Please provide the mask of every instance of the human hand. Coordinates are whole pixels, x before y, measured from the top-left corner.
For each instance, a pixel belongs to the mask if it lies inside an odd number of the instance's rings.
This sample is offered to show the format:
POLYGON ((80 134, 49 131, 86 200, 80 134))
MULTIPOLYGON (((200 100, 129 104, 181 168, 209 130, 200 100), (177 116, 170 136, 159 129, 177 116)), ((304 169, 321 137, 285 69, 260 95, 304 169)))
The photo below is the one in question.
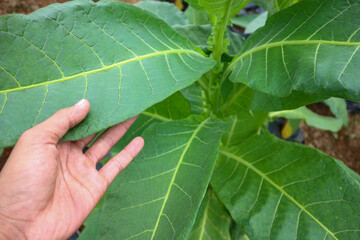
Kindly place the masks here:
POLYGON ((45 121, 28 130, 20 137, 3 169, 0 174, 0 239, 34 239, 38 240, 45 239, 67 239, 77 230, 101 198, 112 181, 132 160, 142 149, 144 142, 141 137, 136 138, 121 152, 115 156, 104 166, 98 172, 95 167, 97 162, 101 160, 113 146, 125 133, 135 120, 134 118, 112 127, 102 134, 84 154, 83 149, 95 138, 96 134, 77 141, 58 143, 68 130, 82 121, 89 112, 90 106, 88 100, 82 100, 76 105, 59 111, 45 121))

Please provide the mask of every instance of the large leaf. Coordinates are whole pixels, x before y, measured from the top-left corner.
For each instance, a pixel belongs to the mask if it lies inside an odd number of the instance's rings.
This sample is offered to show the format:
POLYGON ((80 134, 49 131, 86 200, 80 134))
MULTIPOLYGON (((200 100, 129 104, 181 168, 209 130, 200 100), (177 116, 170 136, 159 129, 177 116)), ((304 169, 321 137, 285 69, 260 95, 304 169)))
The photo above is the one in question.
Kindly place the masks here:
POLYGON ((221 156, 216 167, 211 184, 220 200, 225 204, 234 219, 243 227, 251 239, 282 239, 286 240, 297 239, 329 239, 360 239, 360 184, 354 173, 350 174, 348 169, 340 162, 314 149, 304 146, 280 140, 273 136, 267 134, 261 136, 255 135, 243 142, 238 146, 231 149, 224 149, 220 151, 221 156))
POLYGON ((245 234, 243 230, 240 226, 241 225, 239 225, 234 222, 233 221, 233 225, 231 229, 231 240, 250 240, 246 234, 245 234))
POLYGON ((83 97, 88 98, 92 106, 89 116, 78 126, 70 131, 65 138, 66 140, 80 138, 122 121, 135 115, 179 90, 191 84, 214 65, 213 61, 204 57, 200 50, 152 14, 133 6, 118 2, 72 1, 61 5, 52 5, 27 16, 23 15, 9 15, 0 17, 0 133, 0 146, 13 144, 22 132, 47 118, 57 110, 71 105, 83 97))
POLYGON ((228 212, 222 203, 218 199, 214 192, 210 188, 202 202, 195 222, 192 230, 188 239, 189 240, 231 240, 230 232, 231 218, 228 212))
MULTIPOLYGON (((326 100, 329 96, 316 95, 310 96, 298 91, 293 91, 289 96, 285 97, 278 97, 274 96, 258 91, 252 89, 243 84, 239 83, 241 84, 236 84, 232 87, 232 91, 227 100, 222 107, 223 113, 227 114, 237 112, 244 109, 249 110, 266 112, 273 111, 286 110, 298 108, 302 106, 326 100)), ((230 84, 228 80, 225 80, 223 86, 230 84)))
POLYGON ((360 98, 360 84, 358 84, 358 71, 360 67, 360 56, 358 51, 360 47, 360 19, 358 15, 360 8, 359 1, 317 0, 305 0, 270 17, 264 27, 260 29, 250 37, 242 50, 234 59, 227 69, 225 75, 232 71, 230 79, 236 82, 241 82, 257 90, 280 97, 285 97, 295 90, 310 95, 319 95, 336 96, 355 100, 360 98), (343 24, 351 19, 352 24, 343 24))
POLYGON ((114 155, 118 153, 133 139, 138 136, 142 135, 145 130, 154 123, 161 122, 183 119, 187 118, 191 113, 191 109, 188 101, 184 98, 180 92, 176 92, 176 93, 159 103, 158 103, 147 109, 139 115, 137 119, 122 138, 113 148, 110 152, 114 155))
POLYGON ((91 228, 98 228, 97 235, 89 239, 163 239, 186 239, 196 218, 196 214, 207 189, 214 166, 217 159, 219 146, 224 124, 217 120, 207 119, 199 123, 193 120, 172 121, 154 124, 145 131, 143 135, 146 143, 141 153, 115 180, 110 186, 105 196, 98 223, 88 227, 92 232, 91 228))
POLYGON ((222 94, 225 102, 222 107, 222 111, 224 115, 229 115, 233 114, 242 110, 251 110, 261 112, 265 112, 285 110, 294 109, 306 105, 319 102, 327 99, 330 96, 322 95, 315 95, 311 96, 307 95, 302 92, 294 91, 287 97, 278 97, 258 91, 254 90, 243 84, 239 83, 232 84, 227 78, 222 85, 222 92, 226 88, 231 88, 230 93, 226 92, 222 94))
POLYGON ((248 97, 252 96, 251 109, 255 111, 275 111, 293 109, 306 105, 314 103, 319 102, 328 98, 330 96, 314 95, 308 95, 302 92, 297 91, 293 91, 289 96, 283 97, 278 97, 271 95, 258 91, 251 89, 247 90, 248 97))
POLYGON ((189 22, 184 13, 178 9, 175 5, 167 2, 147 1, 140 1, 140 2, 136 4, 136 6, 153 13, 158 17, 163 20, 167 23, 172 26, 175 25, 185 25, 189 24, 189 22))
MULTIPOLYGON (((187 25, 185 26, 175 26, 174 29, 179 33, 185 37, 186 37, 195 45, 199 47, 204 51, 207 51, 208 45, 208 40, 211 34, 212 29, 212 25, 187 25)), ((245 40, 240 34, 230 31, 225 32, 225 36, 230 42, 227 54, 232 57, 236 55, 241 49, 244 45, 245 44, 245 40)))

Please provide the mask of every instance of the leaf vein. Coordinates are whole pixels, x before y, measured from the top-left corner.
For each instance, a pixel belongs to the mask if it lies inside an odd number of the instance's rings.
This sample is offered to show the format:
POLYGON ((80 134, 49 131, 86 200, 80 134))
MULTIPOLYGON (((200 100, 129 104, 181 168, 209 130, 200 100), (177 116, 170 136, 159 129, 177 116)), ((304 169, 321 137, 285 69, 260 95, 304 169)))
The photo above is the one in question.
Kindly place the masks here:
POLYGON ((310 212, 304 208, 305 207, 301 204, 295 199, 287 192, 286 192, 284 188, 280 186, 258 169, 252 164, 244 160, 240 157, 230 152, 222 150, 220 150, 220 154, 222 154, 233 159, 238 162, 248 167, 265 180, 280 192, 282 193, 292 202, 302 211, 303 211, 310 217, 321 227, 330 234, 333 238, 337 239, 334 233, 333 233, 321 222, 310 212))

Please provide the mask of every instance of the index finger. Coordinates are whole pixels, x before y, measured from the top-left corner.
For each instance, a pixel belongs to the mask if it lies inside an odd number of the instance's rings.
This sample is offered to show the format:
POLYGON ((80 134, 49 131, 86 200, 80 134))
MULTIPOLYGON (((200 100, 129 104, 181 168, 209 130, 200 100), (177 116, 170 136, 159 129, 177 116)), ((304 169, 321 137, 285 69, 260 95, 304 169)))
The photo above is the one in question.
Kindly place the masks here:
POLYGON ((80 123, 87 115, 90 109, 90 103, 85 99, 83 99, 73 106, 66 108, 62 109, 58 111, 46 120, 39 124, 29 130, 32 133, 36 133, 40 134, 40 138, 36 139, 37 140, 44 141, 48 143, 56 144, 70 129, 80 123))

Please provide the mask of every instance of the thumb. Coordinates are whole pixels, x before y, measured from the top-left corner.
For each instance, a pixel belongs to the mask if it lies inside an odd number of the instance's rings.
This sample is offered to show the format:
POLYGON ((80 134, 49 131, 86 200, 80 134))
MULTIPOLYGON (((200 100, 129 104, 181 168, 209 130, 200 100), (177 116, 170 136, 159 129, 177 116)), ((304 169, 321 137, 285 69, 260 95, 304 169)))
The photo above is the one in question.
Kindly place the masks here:
POLYGON ((87 99, 83 99, 71 107, 65 108, 58 111, 56 113, 46 120, 27 131, 33 134, 40 134, 40 140, 49 143, 55 144, 66 134, 68 130, 80 123, 87 115, 90 109, 90 104, 87 99))

